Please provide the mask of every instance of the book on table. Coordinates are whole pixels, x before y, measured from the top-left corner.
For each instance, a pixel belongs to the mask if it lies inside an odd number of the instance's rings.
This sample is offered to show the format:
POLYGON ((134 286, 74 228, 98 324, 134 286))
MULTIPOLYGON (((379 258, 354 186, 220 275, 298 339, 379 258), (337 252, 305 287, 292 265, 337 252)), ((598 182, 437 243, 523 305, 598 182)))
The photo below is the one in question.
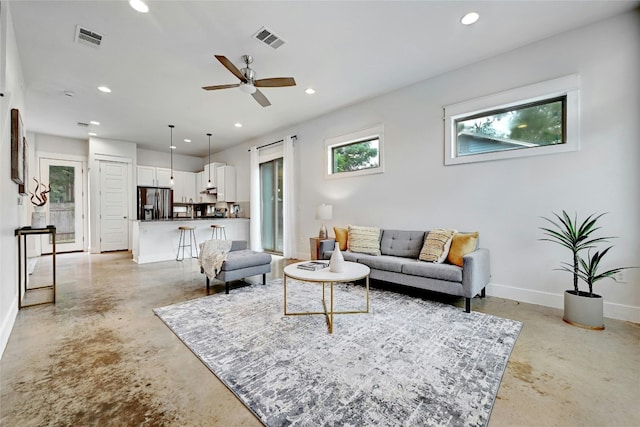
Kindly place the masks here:
POLYGON ((312 261, 308 262, 302 263, 297 266, 297 268, 307 270, 313 271, 321 269, 328 267, 328 262, 312 261))

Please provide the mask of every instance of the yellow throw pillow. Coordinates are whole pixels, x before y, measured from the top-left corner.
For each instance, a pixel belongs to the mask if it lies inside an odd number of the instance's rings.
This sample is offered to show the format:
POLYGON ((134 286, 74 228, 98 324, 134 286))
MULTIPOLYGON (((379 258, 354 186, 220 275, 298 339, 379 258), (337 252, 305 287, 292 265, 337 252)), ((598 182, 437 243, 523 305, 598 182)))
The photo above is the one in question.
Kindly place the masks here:
POLYGON ((454 234, 447 259, 449 263, 462 267, 463 265, 463 258, 466 254, 470 253, 476 249, 479 233, 475 232, 473 233, 458 233, 454 234))
POLYGON ((450 230, 438 228, 429 231, 426 236, 418 260, 436 263, 442 263, 447 257, 453 236, 456 232, 456 230, 450 229, 450 230))
POLYGON ((347 241, 348 245, 348 249, 352 252, 363 253, 373 255, 381 255, 380 248, 380 229, 377 227, 369 227, 348 225, 348 237, 347 241))
POLYGON ((334 227, 333 228, 335 235, 336 240, 339 245, 339 249, 344 252, 347 248, 348 234, 348 229, 344 228, 334 227))

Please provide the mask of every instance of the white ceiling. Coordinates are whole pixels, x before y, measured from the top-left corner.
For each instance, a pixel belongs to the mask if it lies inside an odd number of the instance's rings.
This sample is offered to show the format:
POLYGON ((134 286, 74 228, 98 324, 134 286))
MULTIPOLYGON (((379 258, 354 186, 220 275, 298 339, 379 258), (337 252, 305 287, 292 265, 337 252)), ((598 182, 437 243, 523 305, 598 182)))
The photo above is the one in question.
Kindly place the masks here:
POLYGON ((144 15, 133 10, 126 0, 116 1, 9 1, 26 85, 25 123, 27 131, 86 139, 91 130, 100 137, 138 143, 141 148, 169 151, 169 124, 175 125, 173 140, 177 154, 204 156, 208 152, 207 132, 213 133, 212 152, 294 124, 547 37, 636 8, 639 1, 289 1, 147 1, 150 11, 144 15), (205 85, 237 83, 237 79, 214 58, 214 54, 225 55, 240 69, 242 54, 252 54, 257 78, 294 76, 296 87, 261 89, 273 105, 265 109, 238 88, 205 92, 205 85), (104 35, 102 46, 95 48, 73 42, 77 24, 104 35), (276 51, 251 38, 264 25, 288 42, 276 51), (480 20, 468 28, 458 23, 464 12, 479 11, 480 20), (102 124, 86 129, 76 124, 93 120, 102 124), (99 85, 109 86, 113 92, 107 95, 96 90, 99 85), (304 94, 306 87, 315 87, 316 95, 304 94), (233 127, 235 122, 244 123, 242 128, 233 127), (65 91, 73 91, 74 97, 65 96, 65 91))

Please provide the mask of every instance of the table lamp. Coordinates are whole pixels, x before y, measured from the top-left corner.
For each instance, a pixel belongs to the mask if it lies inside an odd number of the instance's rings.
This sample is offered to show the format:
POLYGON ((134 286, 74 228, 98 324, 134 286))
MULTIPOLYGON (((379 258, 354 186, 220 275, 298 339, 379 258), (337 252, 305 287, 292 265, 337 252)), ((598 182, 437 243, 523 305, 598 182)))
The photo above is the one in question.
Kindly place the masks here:
POLYGON ((318 206, 316 212, 316 219, 323 221, 319 233, 319 239, 327 239, 327 230, 324 221, 332 219, 332 205, 321 204, 323 205, 318 206))

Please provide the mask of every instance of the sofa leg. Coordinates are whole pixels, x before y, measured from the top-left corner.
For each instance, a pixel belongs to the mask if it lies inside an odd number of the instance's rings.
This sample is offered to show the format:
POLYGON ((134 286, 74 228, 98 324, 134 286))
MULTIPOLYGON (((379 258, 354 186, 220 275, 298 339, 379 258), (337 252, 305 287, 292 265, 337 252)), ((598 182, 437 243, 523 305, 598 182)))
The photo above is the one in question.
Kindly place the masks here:
POLYGON ((229 282, 225 282, 225 294, 229 294, 229 282))
POLYGON ((207 294, 209 293, 210 287, 210 280, 208 276, 206 276, 206 286, 207 294))
POLYGON ((481 298, 485 298, 486 296, 486 288, 483 288, 481 291, 480 296, 481 298))
POLYGON ((263 279, 262 282, 264 283, 262 283, 264 287, 266 284, 266 275, 267 274, 263 273, 262 278, 263 279))
POLYGON ((465 309, 466 313, 470 313, 471 309, 471 298, 465 298, 465 309))

